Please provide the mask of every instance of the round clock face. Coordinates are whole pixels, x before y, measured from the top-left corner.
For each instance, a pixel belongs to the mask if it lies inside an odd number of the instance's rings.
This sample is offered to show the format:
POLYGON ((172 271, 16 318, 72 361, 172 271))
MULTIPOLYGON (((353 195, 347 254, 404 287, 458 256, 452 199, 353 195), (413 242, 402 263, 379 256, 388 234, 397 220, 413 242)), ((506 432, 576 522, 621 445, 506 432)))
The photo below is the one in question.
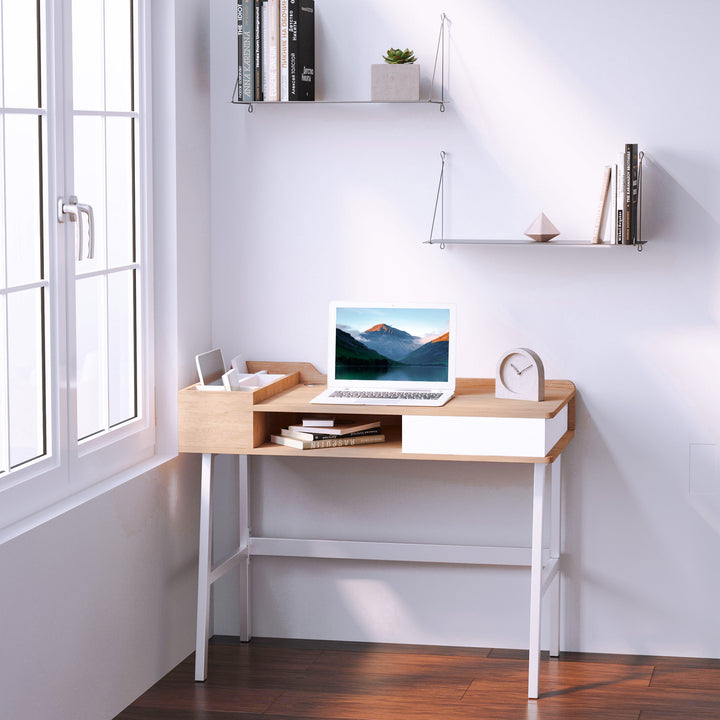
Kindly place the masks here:
POLYGON ((496 397, 513 398, 532 400, 538 400, 543 399, 544 383, 544 375, 541 361, 532 351, 522 348, 505 353, 498 364, 496 380, 496 397))

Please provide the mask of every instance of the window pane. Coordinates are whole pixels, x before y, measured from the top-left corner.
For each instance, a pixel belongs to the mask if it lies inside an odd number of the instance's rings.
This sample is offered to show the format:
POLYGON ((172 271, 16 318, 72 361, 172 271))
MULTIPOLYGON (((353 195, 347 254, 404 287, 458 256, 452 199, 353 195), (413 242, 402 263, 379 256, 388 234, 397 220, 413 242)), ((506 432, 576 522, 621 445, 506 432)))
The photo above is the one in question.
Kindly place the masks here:
POLYGON ((106 374, 107 361, 106 356, 106 329, 105 278, 101 276, 79 279, 76 285, 76 340, 77 362, 77 407, 78 439, 82 439, 106 429, 106 409, 107 405, 106 374))
POLYGON ((72 13, 73 81, 73 107, 77 110, 104 110, 104 59, 103 2, 99 0, 72 0, 72 13))
POLYGON ((2 21, 3 35, 2 40, 4 79, 4 107, 29 108, 38 107, 39 84, 38 75, 38 9, 36 0, 2 0, 2 21))
POLYGON ((106 31, 105 35, 106 89, 106 109, 116 111, 129 111, 133 110, 132 85, 133 50, 132 21, 132 0, 105 0, 105 21, 106 31))
POLYGON ((136 416, 136 353, 137 349, 136 334, 135 288, 136 282, 136 271, 127 271, 108 275, 108 316, 109 404, 109 425, 112 426, 136 416))
MULTIPOLYGON (((4 158, 5 116, 0 114, 0 288, 6 287, 5 259, 6 255, 5 248, 6 239, 5 230, 5 194, 4 189, 5 175, 4 168, 5 162, 4 158)), ((2 356, 0 356, 0 362, 2 362, 2 356)))
POLYGON ((0 295, 0 476, 9 469, 8 442, 9 438, 8 435, 9 419, 7 389, 7 370, 6 366, 7 356, 7 337, 5 321, 6 321, 6 295, 0 295))
POLYGON ((8 358, 8 396, 9 412, 12 419, 10 426, 10 463, 13 468, 45 453, 45 424, 46 420, 45 403, 43 348, 43 289, 33 289, 9 294, 7 298, 8 358))
MULTIPOLYGON (((106 248, 106 194, 105 171, 105 120, 100 117, 81 116, 74 119, 74 186, 79 202, 93 206, 95 221, 95 252, 93 260, 84 259, 77 263, 77 271, 85 273, 105 268, 106 248)), ((84 228, 83 256, 85 259, 87 244, 87 228, 84 228)))
POLYGON ((42 245, 41 227, 41 192, 40 117, 33 115, 6 115, 5 120, 5 152, 6 176, 10 181, 6 183, 5 204, 7 260, 7 279, 10 286, 36 281, 41 278, 41 249, 42 245))
POLYGON ((107 144, 107 194, 109 198, 107 216, 108 263, 110 267, 131 263, 134 259, 134 208, 133 195, 134 185, 133 181, 134 155, 132 132, 134 120, 126 118, 106 118, 107 144))

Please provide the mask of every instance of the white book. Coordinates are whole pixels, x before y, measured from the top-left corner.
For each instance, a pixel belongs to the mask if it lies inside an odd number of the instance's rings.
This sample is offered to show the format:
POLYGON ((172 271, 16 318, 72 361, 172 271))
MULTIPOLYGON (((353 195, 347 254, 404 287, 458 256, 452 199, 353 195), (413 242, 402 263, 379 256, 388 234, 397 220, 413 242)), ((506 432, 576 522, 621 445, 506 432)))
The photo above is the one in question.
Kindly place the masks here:
POLYGON ((616 182, 615 187, 616 191, 615 224, 615 242, 622 245, 622 240, 624 233, 625 224, 624 211, 625 182, 624 163, 624 152, 617 155, 616 168, 616 182))
POLYGON ((280 28, 279 41, 279 68, 280 90, 280 101, 289 101, 289 37, 288 14, 288 6, 289 0, 280 0, 280 20, 279 24, 280 28))
POLYGON ((268 67, 267 94, 264 98, 269 101, 277 101, 280 99, 279 90, 279 44, 280 22, 280 0, 268 0, 267 8, 268 67))
POLYGON ((617 214, 616 210, 617 206, 617 164, 611 166, 611 172, 609 193, 608 202, 608 212, 606 226, 604 230, 604 243, 612 244, 616 244, 617 240, 616 232, 617 222, 617 214))

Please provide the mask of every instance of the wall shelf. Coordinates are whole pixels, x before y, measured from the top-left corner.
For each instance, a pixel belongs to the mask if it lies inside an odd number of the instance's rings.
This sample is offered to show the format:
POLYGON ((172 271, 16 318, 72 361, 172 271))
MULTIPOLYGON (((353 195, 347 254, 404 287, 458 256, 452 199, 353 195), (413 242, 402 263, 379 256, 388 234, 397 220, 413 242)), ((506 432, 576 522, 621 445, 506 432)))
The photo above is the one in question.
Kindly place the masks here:
POLYGON ((423 244, 437 245, 488 245, 505 246, 572 247, 599 248, 636 248, 639 252, 647 241, 639 241, 635 244, 629 245, 610 243, 593 243, 589 241, 582 241, 564 240, 540 242, 528 239, 456 239, 447 238, 443 239, 433 239, 425 241, 423 244))
POLYGON ((341 105, 355 104, 372 105, 438 105, 441 112, 445 112, 444 80, 445 76, 445 30, 448 19, 445 13, 441 13, 440 25, 429 96, 420 100, 406 101, 379 101, 351 99, 347 100, 341 99, 336 100, 332 99, 297 101, 267 101, 263 100, 253 101, 243 101, 238 98, 239 82, 236 78, 231 100, 232 104, 246 106, 249 113, 253 113, 256 105, 268 105, 272 106, 283 105, 287 106, 336 104, 341 105), (435 97, 435 81, 438 70, 440 75, 439 90, 439 97, 435 97))
POLYGON ((629 244, 610 243, 575 240, 552 240, 540 242, 527 238, 512 238, 500 239, 496 238, 474 239, 446 238, 444 234, 444 179, 445 163, 447 154, 444 150, 440 152, 441 166, 429 240, 425 240, 423 244, 439 245, 442 250, 448 245, 525 246, 602 248, 634 248, 641 252, 647 241, 641 240, 641 225, 642 169, 644 153, 640 152, 638 156, 638 190, 637 239, 635 243, 629 244), (435 227, 439 209, 440 213, 440 237, 435 237, 435 227))

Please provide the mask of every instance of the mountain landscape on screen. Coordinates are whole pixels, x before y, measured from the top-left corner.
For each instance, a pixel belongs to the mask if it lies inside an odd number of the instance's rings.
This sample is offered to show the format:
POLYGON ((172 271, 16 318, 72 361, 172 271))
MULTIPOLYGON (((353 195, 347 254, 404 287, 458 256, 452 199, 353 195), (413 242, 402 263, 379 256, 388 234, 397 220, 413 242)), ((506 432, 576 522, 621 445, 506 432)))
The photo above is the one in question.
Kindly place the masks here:
POLYGON ((383 367, 435 367, 447 369, 449 353, 449 332, 431 339, 423 339, 384 323, 380 323, 359 334, 357 338, 338 327, 336 331, 336 363, 338 367, 366 366, 383 367))
POLYGON ((370 328, 360 335, 361 342, 371 349, 392 360, 400 361, 419 347, 421 340, 407 332, 395 328, 382 322, 370 328))

